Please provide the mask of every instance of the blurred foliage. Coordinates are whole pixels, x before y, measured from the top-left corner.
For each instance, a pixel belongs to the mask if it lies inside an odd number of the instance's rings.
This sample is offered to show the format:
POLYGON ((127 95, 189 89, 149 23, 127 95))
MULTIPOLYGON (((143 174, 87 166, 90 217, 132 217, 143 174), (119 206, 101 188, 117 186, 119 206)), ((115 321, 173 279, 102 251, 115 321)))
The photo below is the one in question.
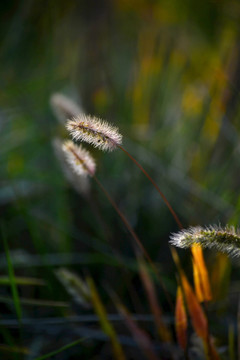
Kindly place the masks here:
MULTIPOLYGON (((81 105, 86 112, 103 118, 117 125, 124 137, 124 145, 151 174, 185 225, 224 223, 239 224, 240 204, 239 177, 240 49, 239 45, 240 3, 236 0, 203 1, 197 2, 189 0, 124 0, 82 1, 11 0, 0 2, 1 61, 0 126, 1 147, 0 152, 0 201, 1 221, 5 224, 7 240, 16 277, 42 278, 49 285, 42 287, 19 287, 19 298, 26 298, 70 302, 69 296, 53 274, 58 266, 70 267, 80 274, 90 273, 100 292, 102 301, 113 312, 113 306, 106 289, 111 286, 131 312, 145 312, 147 308, 137 274, 137 267, 127 232, 97 187, 93 183, 90 200, 75 193, 66 181, 52 149, 52 140, 57 136, 68 137, 62 125, 55 118, 49 106, 50 96, 57 91, 65 94, 81 105)), ((165 283, 174 300, 176 289, 175 270, 168 248, 169 233, 178 229, 170 213, 151 185, 120 151, 106 154, 91 149, 97 161, 99 177, 128 218, 147 249, 160 268, 165 283)), ((78 333, 68 324, 68 335, 65 328, 56 326, 49 329, 36 325, 33 335, 31 326, 21 331, 4 329, 2 343, 17 346, 24 345, 39 356, 73 341, 78 333), (55 346, 51 348, 51 339, 55 339, 55 346)), ((221 274, 212 266, 212 279, 224 278, 225 290, 215 284, 220 299, 224 292, 224 298, 217 308, 210 309, 214 315, 225 308, 227 315, 216 321, 213 333, 221 339, 223 345, 227 345, 228 319, 236 325, 236 292, 226 289, 230 266, 227 260, 221 261, 221 274)), ((60 359, 91 358, 99 352, 106 360, 110 348, 99 339, 60 355, 60 359)), ((22 304, 23 317, 38 318, 70 315, 73 310, 63 308, 26 306, 22 304)), ((14 315, 14 304, 2 304, 2 318, 14 315)), ((188 252, 181 251, 181 256, 185 262, 185 268, 190 271, 191 261, 188 252)), ((166 313, 169 309, 160 288, 157 295, 166 313)), ((0 291, 2 297, 11 296, 11 288, 3 284, 0 291)), ((7 263, 2 255, 1 276, 7 276, 7 263)), ((139 349, 130 349, 131 357, 140 359, 139 349)), ((214 253, 208 253, 207 261, 219 263, 214 253)), ((239 271, 236 264, 232 279, 238 282, 239 271)), ((75 306, 74 311, 78 314, 84 311, 75 306)))

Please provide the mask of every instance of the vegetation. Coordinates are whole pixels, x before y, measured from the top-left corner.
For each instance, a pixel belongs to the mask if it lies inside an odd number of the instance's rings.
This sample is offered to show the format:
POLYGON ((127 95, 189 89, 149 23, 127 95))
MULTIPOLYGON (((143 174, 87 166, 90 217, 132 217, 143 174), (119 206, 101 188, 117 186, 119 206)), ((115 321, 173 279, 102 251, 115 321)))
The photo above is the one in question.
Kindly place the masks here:
POLYGON ((237 0, 214 2, 149 0, 133 1, 117 0, 100 2, 70 1, 43 1, 23 0, 1 2, 1 38, 2 92, 0 96, 1 179, 0 198, 1 221, 0 286, 1 317, 0 322, 0 357, 4 359, 235 359, 239 356, 239 258, 230 259, 224 252, 239 255, 239 217, 240 205, 239 178, 239 29, 240 8, 237 0), (176 249, 171 244, 190 249, 176 249))

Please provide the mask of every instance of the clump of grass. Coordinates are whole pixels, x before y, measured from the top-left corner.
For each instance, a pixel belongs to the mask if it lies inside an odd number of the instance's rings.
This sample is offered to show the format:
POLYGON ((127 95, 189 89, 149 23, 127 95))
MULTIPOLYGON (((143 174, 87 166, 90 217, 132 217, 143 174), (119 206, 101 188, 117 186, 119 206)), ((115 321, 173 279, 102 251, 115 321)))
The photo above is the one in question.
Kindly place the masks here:
MULTIPOLYGON (((149 180, 158 192, 167 206, 180 229, 183 229, 183 226, 180 220, 170 204, 158 186, 152 178, 148 173, 130 153, 121 146, 122 140, 122 136, 116 127, 113 127, 106 122, 94 117, 81 114, 78 117, 68 121, 66 125, 67 128, 74 139, 79 140, 85 141, 103 150, 113 150, 117 148, 121 149, 138 167, 142 172, 149 180)), ((203 269, 199 267, 197 262, 194 266, 198 274, 197 278, 199 282, 200 287, 205 288, 210 288, 209 280, 207 271, 205 265, 203 269)), ((203 290, 201 298, 208 301, 210 297, 208 296, 210 293, 205 296, 205 292, 203 290)), ((99 184, 103 191, 106 193, 101 184, 99 184)), ((137 243, 139 242, 137 238, 133 235, 137 243)), ((150 258, 151 257, 147 256, 148 260, 151 262, 150 258)), ((201 256, 201 248, 198 255, 201 256)), ((127 228, 129 226, 126 224, 127 228)), ((204 262, 202 260, 202 265, 204 262)))
MULTIPOLYGON (((77 117, 67 122, 66 126, 73 138, 73 139, 85 141, 102 150, 106 150, 111 151, 119 147, 134 162, 155 187, 168 207, 179 227, 182 231, 183 227, 182 224, 166 198, 152 178, 138 162, 121 146, 122 142, 122 137, 117 128, 112 126, 98 118, 82 114, 77 117)), ((95 169, 88 164, 88 160, 90 155, 85 157, 85 150, 81 147, 69 141, 64 143, 62 148, 65 153, 68 164, 77 175, 82 176, 90 175, 96 182, 116 211, 131 234, 142 254, 146 257, 155 273, 159 274, 153 262, 130 224, 108 192, 95 175, 95 169)), ((173 258, 176 264, 181 280, 182 293, 184 296, 194 329, 198 335, 204 342, 206 354, 213 356, 214 360, 219 358, 211 342, 208 324, 208 320, 204 311, 201 306, 200 302, 205 300, 205 293, 201 291, 202 300, 196 296, 183 271, 176 251, 172 249, 173 258)), ((156 316, 157 301, 154 292, 154 287, 149 287, 150 281, 146 279, 146 274, 141 267, 140 273, 154 315, 156 316)), ((201 269, 198 262, 196 262, 197 270, 197 278, 200 288, 204 291, 203 284, 208 281, 208 275, 206 271, 203 273, 206 275, 203 280, 201 269)), ((181 331, 181 337, 185 339, 181 345, 186 352, 186 335, 187 329, 185 324, 181 331)), ((166 342, 162 332, 165 324, 157 322, 158 330, 160 330, 161 337, 166 342)), ((171 306, 171 301, 159 276, 158 277, 171 306)), ((158 307, 158 317, 161 313, 158 307)), ((179 298, 177 305, 179 311, 179 298)), ((167 340, 171 339, 170 333, 167 340)), ((203 265, 203 257, 201 263, 203 265)), ((139 251, 136 251, 137 256, 139 251)), ((179 332, 179 327, 176 331, 179 332)))

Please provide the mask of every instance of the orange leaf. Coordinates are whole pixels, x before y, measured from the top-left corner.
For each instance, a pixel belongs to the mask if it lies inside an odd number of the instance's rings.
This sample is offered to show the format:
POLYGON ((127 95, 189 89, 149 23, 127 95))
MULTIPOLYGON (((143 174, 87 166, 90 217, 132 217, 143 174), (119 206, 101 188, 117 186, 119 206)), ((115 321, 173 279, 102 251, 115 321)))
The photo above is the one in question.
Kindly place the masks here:
POLYGON ((193 274, 195 290, 196 295, 200 303, 204 301, 204 297, 203 288, 199 271, 199 268, 193 260, 193 274))
POLYGON ((210 285, 208 271, 205 263, 201 246, 198 244, 194 244, 191 248, 191 250, 193 258, 193 270, 195 289, 197 297, 200 302, 205 301, 210 301, 212 298, 211 288, 210 285))
POLYGON ((195 330, 199 337, 203 339, 205 343, 207 342, 208 334, 208 324, 207 319, 203 310, 192 288, 183 272, 180 273, 181 279, 181 281, 184 292, 187 305, 193 326, 195 330))
POLYGON ((187 318, 183 297, 182 291, 180 286, 178 286, 177 291, 176 301, 175 316, 175 325, 178 343, 180 347, 184 350, 186 349, 187 343, 187 318))

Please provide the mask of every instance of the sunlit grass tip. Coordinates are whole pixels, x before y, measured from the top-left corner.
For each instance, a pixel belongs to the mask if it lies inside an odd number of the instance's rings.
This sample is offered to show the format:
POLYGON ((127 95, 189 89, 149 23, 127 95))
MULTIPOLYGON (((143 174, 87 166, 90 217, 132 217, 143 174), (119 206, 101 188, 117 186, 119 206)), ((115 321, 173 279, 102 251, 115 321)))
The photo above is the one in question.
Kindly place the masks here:
POLYGON ((240 256, 240 230, 228 225, 224 227, 214 225, 213 227, 212 225, 208 227, 195 226, 197 227, 191 227, 187 229, 184 229, 176 233, 171 234, 170 239, 170 243, 175 246, 182 248, 190 247, 195 244, 199 244, 203 247, 213 249, 227 254, 233 257, 237 257, 240 256))
POLYGON ((84 149, 81 145, 77 145, 72 142, 73 141, 68 140, 63 143, 62 148, 65 154, 66 158, 67 161, 72 168, 78 175, 85 176, 93 176, 95 173, 96 169, 96 165, 95 161, 88 151, 84 149))
POLYGON ((111 151, 115 149, 119 145, 122 143, 122 136, 119 132, 117 127, 115 127, 100 119, 89 115, 81 114, 73 119, 68 121, 66 126, 70 133, 73 139, 84 141, 91 144, 96 147, 102 150, 106 150, 111 151))

